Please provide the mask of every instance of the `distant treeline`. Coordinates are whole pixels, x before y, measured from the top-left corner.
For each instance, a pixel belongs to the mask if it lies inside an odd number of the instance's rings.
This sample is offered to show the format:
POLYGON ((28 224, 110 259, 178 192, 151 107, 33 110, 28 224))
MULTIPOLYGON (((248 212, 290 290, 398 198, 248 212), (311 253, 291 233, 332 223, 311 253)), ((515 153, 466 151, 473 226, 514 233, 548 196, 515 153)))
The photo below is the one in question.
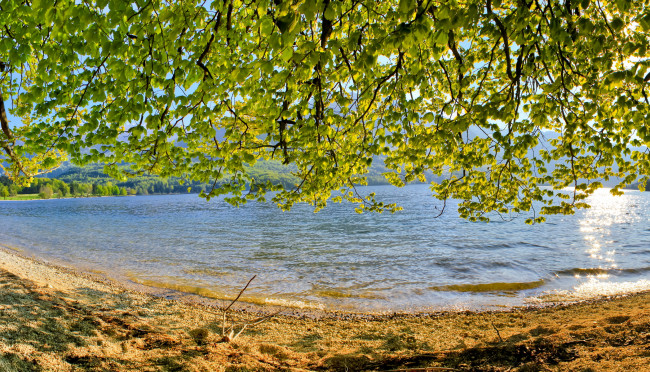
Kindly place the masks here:
POLYGON ((104 184, 88 183, 73 181, 69 183, 59 179, 41 178, 35 178, 33 182, 28 186, 19 186, 3 175, 0 179, 0 197, 4 198, 22 195, 38 195, 38 197, 43 199, 67 197, 107 196, 124 196, 128 194, 127 189, 116 185, 110 182, 104 184))

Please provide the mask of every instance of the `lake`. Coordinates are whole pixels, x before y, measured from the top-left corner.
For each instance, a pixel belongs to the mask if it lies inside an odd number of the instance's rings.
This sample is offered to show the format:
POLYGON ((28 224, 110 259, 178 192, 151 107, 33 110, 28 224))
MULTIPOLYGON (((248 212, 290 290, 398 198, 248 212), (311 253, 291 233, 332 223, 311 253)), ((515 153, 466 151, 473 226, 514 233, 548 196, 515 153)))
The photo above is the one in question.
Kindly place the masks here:
POLYGON ((55 263, 102 273, 114 279, 179 290, 220 298, 233 298, 253 275, 257 275, 246 294, 246 300, 257 303, 356 311, 425 311, 447 309, 487 309, 581 299, 650 289, 650 192, 626 191, 625 196, 615 197, 602 189, 589 199, 593 207, 570 216, 548 216, 546 224, 524 225, 524 216, 508 222, 495 217, 490 223, 471 223, 459 218, 452 203, 448 203, 445 213, 437 218, 441 202, 431 197, 427 185, 413 185, 400 189, 384 186, 361 188, 364 192, 376 192, 380 200, 397 203, 405 209, 394 214, 356 214, 351 204, 333 204, 316 214, 310 206, 300 205, 285 213, 272 204, 250 203, 239 208, 232 207, 221 200, 207 202, 196 195, 174 195, 44 200, 18 202, 0 201, 0 243, 55 263))

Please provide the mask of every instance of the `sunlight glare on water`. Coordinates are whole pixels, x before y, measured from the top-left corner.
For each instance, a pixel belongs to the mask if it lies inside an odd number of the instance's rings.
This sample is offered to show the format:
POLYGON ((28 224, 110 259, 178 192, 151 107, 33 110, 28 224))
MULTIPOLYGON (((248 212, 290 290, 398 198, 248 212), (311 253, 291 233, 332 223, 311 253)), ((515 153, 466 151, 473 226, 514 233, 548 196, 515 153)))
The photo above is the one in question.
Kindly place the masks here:
MULTIPOLYGON (((641 232, 635 232, 636 227, 642 227, 648 224, 647 203, 644 208, 639 208, 638 203, 643 203, 643 194, 633 191, 628 191, 624 197, 613 196, 608 189, 598 189, 588 200, 591 207, 583 212, 579 220, 580 230, 585 243, 585 253, 598 264, 591 270, 580 272, 576 272, 574 276, 578 282, 569 290, 563 290, 559 289, 548 291, 533 300, 545 302, 575 300, 582 300, 599 296, 609 296, 650 290, 650 282, 646 279, 648 275, 641 275, 637 281, 624 281, 614 273, 634 271, 620 266, 619 260, 627 260, 630 252, 623 249, 617 252, 617 247, 626 246, 625 232, 629 229, 629 237, 631 241, 635 234, 646 235, 641 232), (617 236, 617 232, 621 232, 621 236, 617 236)), ((647 253, 650 249, 650 240, 646 238, 642 240, 642 251, 633 253, 647 253)), ((649 267, 641 267, 641 272, 649 267)), ((648 261, 642 261, 647 265, 648 261)))

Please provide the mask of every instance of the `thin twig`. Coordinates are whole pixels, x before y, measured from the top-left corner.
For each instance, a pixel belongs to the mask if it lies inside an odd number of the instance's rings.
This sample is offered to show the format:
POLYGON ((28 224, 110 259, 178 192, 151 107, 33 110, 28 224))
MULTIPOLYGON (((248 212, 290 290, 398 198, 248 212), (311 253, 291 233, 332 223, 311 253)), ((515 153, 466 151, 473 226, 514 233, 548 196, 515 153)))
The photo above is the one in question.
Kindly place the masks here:
POLYGON ((247 323, 243 325, 239 332, 233 336, 233 340, 239 336, 248 326, 254 326, 262 323, 279 314, 280 310, 276 312, 271 314, 254 320, 247 323))
POLYGON ((225 314, 239 299, 250 284, 256 277, 256 275, 254 275, 248 282, 245 286, 239 293, 235 299, 223 310, 225 314))
POLYGON ((495 323, 491 322, 490 323, 496 332, 498 337, 500 341, 500 342, 504 342, 504 340, 502 338, 498 329, 494 324, 495 323))
POLYGON ((232 324, 228 329, 228 332, 226 332, 227 314, 228 310, 236 303, 245 291, 249 286, 252 281, 256 278, 255 274, 240 291, 234 300, 226 307, 222 311, 222 341, 228 342, 233 340, 239 336, 248 326, 253 326, 262 322, 276 315, 277 313, 262 317, 252 321, 244 324, 239 331, 235 335, 236 324, 232 324))

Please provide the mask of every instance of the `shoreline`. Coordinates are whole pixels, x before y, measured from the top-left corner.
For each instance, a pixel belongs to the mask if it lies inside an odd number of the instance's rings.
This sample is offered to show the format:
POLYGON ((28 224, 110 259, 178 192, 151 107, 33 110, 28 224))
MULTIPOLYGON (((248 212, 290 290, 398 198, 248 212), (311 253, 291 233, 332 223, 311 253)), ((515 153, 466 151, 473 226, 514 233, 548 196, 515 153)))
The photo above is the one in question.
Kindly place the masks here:
MULTIPOLYGON (((597 304, 638 295, 650 295, 650 290, 636 292, 601 295, 590 298, 563 301, 530 303, 525 305, 509 306, 494 308, 478 308, 466 309, 448 308, 425 310, 421 309, 409 310, 384 310, 376 311, 336 310, 314 307, 294 307, 285 305, 263 304, 241 300, 232 305, 237 310, 260 316, 280 313, 286 316, 319 320, 328 319, 365 320, 379 321, 389 318, 416 318, 436 316, 452 316, 456 314, 482 314, 526 312, 591 304, 597 304)), ((213 310, 228 305, 231 299, 206 296, 162 286, 144 284, 127 278, 118 279, 100 271, 86 270, 65 265, 61 263, 54 263, 18 248, 11 247, 0 243, 0 269, 7 269, 4 260, 7 254, 14 257, 31 263, 30 267, 40 267, 56 271, 104 285, 114 290, 134 292, 140 295, 156 297, 191 305, 199 305, 213 310)), ((32 279, 40 270, 28 272, 25 279, 32 279)), ((238 293, 232 293, 233 299, 238 293)))
POLYGON ((156 196, 179 195, 199 195, 199 193, 162 193, 140 194, 114 195, 86 195, 68 196, 60 197, 40 198, 41 197, 34 198, 17 198, 17 196, 22 195, 38 195, 36 194, 19 194, 5 198, 0 197, 0 202, 4 201, 9 202, 37 201, 57 200, 70 199, 80 199, 101 198, 124 197, 147 196, 156 196))
MULTIPOLYGON (((532 303, 522 305, 486 308, 447 308, 425 310, 421 309, 409 310, 382 310, 376 311, 336 310, 314 307, 294 307, 286 305, 264 304, 239 300, 232 306, 238 310, 261 316, 278 313, 291 317, 318 319, 380 320, 388 318, 412 318, 436 316, 451 316, 465 313, 482 314, 524 312, 592 304, 598 304, 637 295, 650 295, 650 289, 636 292, 618 293, 611 295, 601 295, 573 300, 532 303)), ((100 271, 86 270, 69 266, 62 263, 54 263, 23 250, 0 243, 0 269, 6 269, 3 260, 6 254, 32 263, 34 267, 42 266, 46 270, 58 271, 74 277, 78 277, 98 283, 119 291, 127 291, 192 305, 198 305, 213 309, 225 306, 229 303, 231 299, 206 296, 162 286, 144 284, 127 278, 118 279, 100 271)), ((238 293, 232 293, 233 299, 238 293)), ((26 279, 30 279, 29 273, 26 279)))
MULTIPOLYGON (((233 342, 222 342, 222 313, 213 305, 185 299, 171 299, 163 293, 156 295, 129 288, 97 275, 49 264, 3 247, 0 252, 0 370, 67 370, 152 371, 161 370, 214 371, 279 370, 300 371, 323 370, 339 371, 392 370, 404 368, 501 371, 510 370, 641 370, 650 364, 650 292, 607 298, 564 305, 479 312, 441 312, 426 314, 392 314, 357 316, 333 312, 317 317, 287 309, 246 330, 233 342)), ((227 323, 245 324, 276 310, 267 308, 265 313, 250 307, 238 306, 227 314, 227 323)))
MULTIPOLYGON (((5 202, 23 202, 42 201, 55 200, 78 199, 103 198, 108 197, 123 197, 136 196, 134 195, 89 195, 87 196, 69 196, 61 197, 39 198, 41 197, 33 198, 17 198, 13 197, 5 198, 1 198, 0 201, 5 202)), ((20 195, 26 195, 24 194, 17 194, 20 195)))

